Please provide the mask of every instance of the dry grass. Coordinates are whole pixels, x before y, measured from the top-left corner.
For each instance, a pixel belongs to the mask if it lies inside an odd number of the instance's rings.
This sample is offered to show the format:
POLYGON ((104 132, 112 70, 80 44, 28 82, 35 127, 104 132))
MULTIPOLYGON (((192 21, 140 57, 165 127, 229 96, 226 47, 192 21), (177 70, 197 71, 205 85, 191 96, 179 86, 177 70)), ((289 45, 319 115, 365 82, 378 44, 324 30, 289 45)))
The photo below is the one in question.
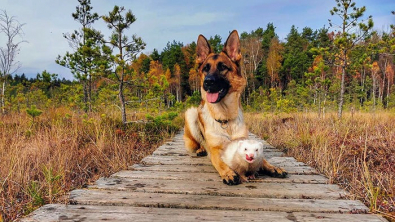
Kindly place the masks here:
POLYGON ((350 192, 353 198, 359 199, 369 206, 371 211, 375 213, 381 213, 389 219, 395 221, 395 114, 382 112, 373 114, 365 113, 345 114, 341 120, 337 119, 336 114, 327 114, 323 118, 314 113, 281 114, 279 115, 246 113, 246 119, 251 131, 259 135, 273 145, 286 151, 288 155, 293 156, 300 161, 306 162, 316 168, 327 176, 331 182, 339 184, 350 192))
POLYGON ((11 114, 4 116, 0 116, 0 221, 10 221, 20 217, 47 203, 62 202, 62 197, 71 189, 79 188, 101 176, 107 176, 141 160, 145 156, 151 153, 163 139, 168 138, 177 130, 177 126, 161 125, 156 124, 146 125, 129 125, 125 127, 118 121, 111 117, 111 114, 93 114, 89 116, 72 112, 66 109, 46 110, 32 125, 31 118, 25 114, 11 114))

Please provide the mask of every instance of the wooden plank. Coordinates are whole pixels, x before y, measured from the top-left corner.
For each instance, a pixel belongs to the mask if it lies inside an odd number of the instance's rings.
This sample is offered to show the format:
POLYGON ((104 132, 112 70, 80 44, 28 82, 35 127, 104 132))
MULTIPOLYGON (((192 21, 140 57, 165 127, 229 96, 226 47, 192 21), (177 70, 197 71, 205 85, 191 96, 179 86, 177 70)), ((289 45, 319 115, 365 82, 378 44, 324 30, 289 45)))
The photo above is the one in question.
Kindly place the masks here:
MULTIPOLYGON (((180 172, 158 171, 137 171, 126 170, 115 173, 111 176, 118 177, 123 177, 133 179, 150 179, 173 180, 181 180, 204 181, 214 181, 221 182, 222 180, 217 172, 212 172, 207 173, 197 172, 180 172)), ((249 181, 254 183, 261 182, 267 182, 290 183, 309 183, 313 184, 317 183, 324 184, 328 183, 328 179, 321 175, 299 175, 291 174, 286 178, 275 178, 267 176, 259 176, 255 179, 249 181)))
POLYGON ((89 190, 75 190, 71 192, 70 199, 71 203, 75 204, 94 205, 128 206, 143 207, 177 208, 196 209, 236 210, 261 211, 278 211, 295 212, 336 213, 349 213, 351 212, 366 213, 369 209, 359 201, 349 200, 317 200, 295 199, 252 198, 242 197, 229 197, 219 196, 197 195, 171 194, 135 192, 125 191, 89 190))
POLYGON ((282 222, 299 221, 317 221, 346 222, 384 222, 383 218, 374 215, 362 214, 329 214, 307 213, 292 213, 282 212, 260 211, 239 211, 217 210, 205 210, 183 209, 161 208, 138 207, 120 206, 96 206, 86 205, 82 206, 55 204, 48 204, 35 211, 28 217, 21 221, 36 222, 63 221, 126 221, 144 222, 181 221, 270 221, 282 222))
POLYGON ((143 179, 134 179, 114 177, 107 178, 101 178, 94 183, 96 184, 89 187, 93 188, 111 190, 132 190, 138 192, 163 193, 182 194, 208 195, 219 196, 232 196, 274 198, 312 199, 340 199, 345 197, 347 193, 336 185, 330 184, 307 184, 285 183, 245 183, 235 186, 229 186, 216 181, 200 181, 180 180, 176 182, 169 180, 143 179))
POLYGON ((334 221, 345 222, 359 222, 363 221, 380 222, 388 222, 387 220, 382 217, 378 215, 374 215, 354 214, 336 214, 316 213, 296 212, 294 213, 289 213, 287 217, 293 221, 313 222, 317 221, 324 222, 330 222, 334 221))
MULTIPOLYGON (((164 146, 162 146, 160 147, 154 151, 152 155, 155 156, 196 156, 196 154, 188 152, 184 147, 180 148, 174 147, 164 146)), ((264 152, 269 152, 267 153, 274 152, 279 152, 275 149, 264 149, 264 152)))
MULTIPOLYGON (((129 167, 128 169, 132 170, 151 171, 158 171, 179 172, 217 172, 214 167, 208 164, 196 165, 179 165, 181 164, 175 165, 152 165, 136 164, 134 165, 129 167)), ((283 166, 285 167, 281 167, 286 170, 288 174, 309 175, 317 175, 318 173, 316 170, 310 167, 306 166, 295 167, 283 166)))
MULTIPOLYGON (((181 156, 173 155, 169 156, 163 155, 156 155, 152 156, 148 156, 142 159, 141 163, 146 164, 152 165, 161 164, 161 165, 166 164, 175 165, 173 164, 180 165, 178 164, 197 165, 211 165, 211 163, 208 157, 188 156, 181 156)), ((280 157, 284 154, 280 152, 271 152, 265 154, 266 159, 270 160, 271 158, 276 157, 280 157)), ((301 165, 306 166, 303 162, 298 162, 300 166, 301 165)), ((288 161, 284 161, 280 163, 288 164, 289 162, 288 161)), ((295 163, 292 163, 292 166, 296 166, 295 163)))
MULTIPOLYGON (((190 156, 148 156, 142 160, 149 161, 152 159, 156 159, 157 161, 168 162, 184 161, 195 162, 199 165, 206 164, 211 165, 210 161, 208 157, 200 157, 194 155, 190 156)), ((300 166, 307 166, 305 163, 297 161, 295 158, 291 157, 269 157, 271 158, 267 158, 267 161, 272 164, 274 164, 280 166, 289 166, 293 167, 300 166)), ((178 164, 174 164, 172 165, 176 165, 178 164)))

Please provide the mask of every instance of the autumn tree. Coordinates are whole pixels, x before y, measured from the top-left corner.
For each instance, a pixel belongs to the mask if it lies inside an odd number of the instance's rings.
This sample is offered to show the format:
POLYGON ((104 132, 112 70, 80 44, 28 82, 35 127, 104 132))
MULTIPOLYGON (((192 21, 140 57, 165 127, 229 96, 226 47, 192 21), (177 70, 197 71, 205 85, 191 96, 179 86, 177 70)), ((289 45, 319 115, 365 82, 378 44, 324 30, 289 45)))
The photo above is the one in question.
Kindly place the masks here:
POLYGON ((383 32, 381 36, 381 38, 378 44, 378 50, 377 50, 379 58, 379 65, 380 69, 383 74, 383 84, 387 83, 386 84, 386 99, 385 104, 387 105, 389 97, 391 93, 391 85, 393 84, 394 80, 393 67, 395 47, 395 36, 392 35, 392 33, 387 33, 383 32))
POLYGON ((373 21, 370 15, 367 21, 362 19, 362 17, 366 10, 365 6, 358 8, 354 0, 336 0, 337 5, 330 11, 331 15, 340 17, 340 23, 338 24, 332 22, 332 20, 329 20, 329 23, 332 28, 335 28, 335 32, 339 32, 333 43, 333 52, 335 57, 337 58, 338 64, 341 68, 342 72, 341 77, 341 83, 339 100, 338 109, 338 117, 341 118, 342 116, 345 88, 345 78, 348 66, 348 56, 351 50, 355 47, 357 43, 365 38, 373 27, 373 21))
POLYGON ((136 56, 140 52, 144 49, 146 45, 140 37, 133 35, 131 39, 125 35, 125 31, 136 21, 136 17, 133 14, 131 10, 126 11, 125 7, 114 6, 113 10, 107 15, 101 17, 105 22, 110 30, 113 30, 112 34, 110 37, 109 41, 106 42, 110 47, 116 49, 117 51, 113 57, 112 61, 113 69, 113 75, 118 83, 118 95, 120 103, 120 106, 122 121, 124 124, 127 122, 124 92, 125 78, 127 70, 127 66, 136 56))
POLYGON ((189 83, 193 92, 200 91, 200 79, 198 71, 195 69, 190 69, 189 74, 189 83))
POLYGON ((245 32, 241 33, 240 43, 242 55, 245 57, 243 59, 244 65, 242 68, 242 72, 247 79, 247 85, 246 89, 248 94, 256 89, 260 85, 262 81, 259 81, 256 77, 257 70, 259 66, 262 62, 264 57, 262 45, 263 33, 263 28, 259 28, 249 33, 245 32))
POLYGON ((375 111, 376 105, 376 98, 377 88, 379 87, 380 77, 379 73, 380 69, 377 62, 375 60, 372 65, 371 67, 372 77, 373 84, 372 85, 373 108, 375 111))
POLYGON ((180 102, 182 98, 181 97, 181 77, 181 69, 179 65, 177 64, 175 64, 174 67, 174 71, 173 78, 172 76, 170 83, 171 81, 171 89, 173 90, 173 94, 175 94, 177 103, 178 102, 180 102))
POLYGON ((158 61, 157 60, 153 60, 150 62, 150 66, 148 74, 147 73, 149 85, 148 90, 150 91, 149 96, 150 94, 150 98, 146 98, 146 103, 148 102, 159 101, 159 105, 158 106, 160 109, 161 105, 162 101, 163 101, 168 104, 169 85, 169 81, 168 77, 162 68, 162 64, 158 61))
POLYGON ((20 45, 24 42, 27 42, 22 39, 23 30, 22 29, 25 24, 21 24, 14 16, 9 16, 5 10, 0 10, 0 34, 4 35, 6 39, 4 46, 0 46, 0 65, 1 99, 1 105, 0 103, 3 115, 5 112, 5 98, 6 82, 7 78, 13 74, 21 67, 21 63, 15 59, 19 53, 20 49, 20 45))
MULTIPOLYGON (((172 43, 168 42, 166 46, 161 53, 161 57, 164 70, 169 69, 171 74, 171 78, 174 80, 171 86, 173 94, 178 98, 177 101, 180 101, 184 99, 186 95, 190 95, 189 74, 188 64, 186 62, 185 55, 183 51, 184 45, 180 42, 173 41, 172 43), (174 82, 176 79, 178 83, 174 82), (176 92, 179 93, 178 97, 176 92)), ((190 62, 195 61, 190 59, 189 59, 190 62)))
POLYGON ((313 65, 305 75, 306 79, 305 84, 310 87, 310 93, 312 93, 311 98, 314 105, 318 105, 318 111, 319 115, 325 112, 325 107, 327 96, 329 86, 331 82, 327 75, 328 75, 329 67, 326 65, 322 55, 317 55, 314 59, 313 65))
POLYGON ((269 50, 268 57, 266 61, 266 64, 268 72, 270 76, 271 82, 271 87, 273 88, 278 86, 279 78, 279 77, 278 73, 281 66, 282 56, 283 47, 279 41, 278 38, 273 38, 270 45, 269 50))

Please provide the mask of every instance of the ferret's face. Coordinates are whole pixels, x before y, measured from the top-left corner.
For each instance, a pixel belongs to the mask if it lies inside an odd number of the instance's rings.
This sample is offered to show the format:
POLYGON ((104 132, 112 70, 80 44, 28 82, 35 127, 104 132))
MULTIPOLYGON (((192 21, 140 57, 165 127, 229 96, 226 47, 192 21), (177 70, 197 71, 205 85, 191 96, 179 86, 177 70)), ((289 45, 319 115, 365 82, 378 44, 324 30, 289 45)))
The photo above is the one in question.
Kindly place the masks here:
POLYGON ((240 155, 244 157, 245 161, 246 161, 249 163, 253 163, 257 158, 262 156, 263 154, 263 145, 261 142, 253 140, 241 140, 243 141, 239 141, 237 150, 240 155))

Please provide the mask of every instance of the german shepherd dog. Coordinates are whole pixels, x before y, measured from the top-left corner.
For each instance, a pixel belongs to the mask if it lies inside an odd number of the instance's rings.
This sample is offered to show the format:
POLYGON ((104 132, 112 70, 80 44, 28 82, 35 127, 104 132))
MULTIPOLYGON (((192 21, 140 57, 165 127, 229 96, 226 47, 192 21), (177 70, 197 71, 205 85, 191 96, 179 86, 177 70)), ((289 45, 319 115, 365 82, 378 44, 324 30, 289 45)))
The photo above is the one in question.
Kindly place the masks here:
MULTIPOLYGON (((185 116, 184 140, 187 151, 196 152, 197 156, 205 156, 208 154, 213 165, 220 175, 226 185, 236 185, 240 183, 240 176, 232 170, 222 161, 221 156, 223 150, 230 141, 248 138, 248 130, 243 118, 240 97, 246 85, 246 79, 242 76, 240 64, 242 56, 240 50, 240 42, 238 33, 235 29, 228 37, 223 49, 219 54, 213 52, 206 38, 202 35, 199 36, 197 42, 197 60, 201 86, 201 94, 202 98, 201 103, 198 108, 194 107, 187 110, 185 116)), ((277 177, 286 177, 287 173, 282 169, 271 165, 265 160, 263 160, 260 169, 260 173, 265 173, 277 177)))

